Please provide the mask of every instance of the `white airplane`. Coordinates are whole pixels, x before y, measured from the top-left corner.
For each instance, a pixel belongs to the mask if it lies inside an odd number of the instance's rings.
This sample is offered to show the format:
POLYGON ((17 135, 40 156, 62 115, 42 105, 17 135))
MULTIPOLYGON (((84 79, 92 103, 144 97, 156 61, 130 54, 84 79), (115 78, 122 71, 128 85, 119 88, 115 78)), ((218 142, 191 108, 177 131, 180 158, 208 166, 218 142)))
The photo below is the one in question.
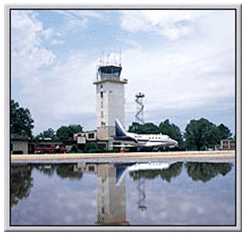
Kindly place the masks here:
POLYGON ((115 123, 115 127, 116 135, 113 140, 117 140, 123 142, 125 145, 125 147, 174 147, 178 145, 177 141, 170 138, 169 136, 161 134, 138 134, 126 132, 119 121, 120 120, 116 120, 115 123))

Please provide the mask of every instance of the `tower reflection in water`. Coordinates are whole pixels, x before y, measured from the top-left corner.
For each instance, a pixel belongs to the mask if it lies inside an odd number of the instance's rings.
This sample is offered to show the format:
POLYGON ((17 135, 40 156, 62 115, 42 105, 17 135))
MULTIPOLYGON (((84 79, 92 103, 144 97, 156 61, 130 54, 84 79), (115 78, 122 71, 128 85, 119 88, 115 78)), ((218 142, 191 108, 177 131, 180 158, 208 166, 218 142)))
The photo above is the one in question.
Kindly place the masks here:
POLYGON ((116 175, 117 171, 113 164, 100 164, 97 169, 97 173, 98 191, 97 209, 98 219, 95 224, 98 225, 130 225, 126 218, 126 202, 125 189, 125 185, 124 180, 121 184, 117 184, 117 179, 116 175))

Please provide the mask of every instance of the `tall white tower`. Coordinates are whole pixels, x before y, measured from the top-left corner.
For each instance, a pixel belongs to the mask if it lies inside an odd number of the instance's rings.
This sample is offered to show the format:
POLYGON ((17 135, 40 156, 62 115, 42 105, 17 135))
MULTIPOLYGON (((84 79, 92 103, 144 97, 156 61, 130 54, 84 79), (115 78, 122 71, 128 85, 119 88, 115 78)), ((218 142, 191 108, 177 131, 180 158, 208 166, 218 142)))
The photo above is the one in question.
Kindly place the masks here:
POLYGON ((92 83, 96 85, 97 112, 97 135, 99 140, 109 141, 115 134, 115 120, 118 119, 124 126, 124 102, 125 104, 124 95, 124 85, 128 83, 126 79, 121 79, 121 73, 122 67, 115 65, 108 65, 104 66, 99 66, 97 75, 97 79, 94 83, 92 83))

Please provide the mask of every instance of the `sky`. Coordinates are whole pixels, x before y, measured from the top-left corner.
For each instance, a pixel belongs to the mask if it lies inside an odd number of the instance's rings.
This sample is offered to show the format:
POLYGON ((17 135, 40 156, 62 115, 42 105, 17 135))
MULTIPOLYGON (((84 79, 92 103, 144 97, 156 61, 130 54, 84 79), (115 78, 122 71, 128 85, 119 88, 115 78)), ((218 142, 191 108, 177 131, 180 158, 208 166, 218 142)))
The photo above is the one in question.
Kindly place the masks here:
POLYGON ((36 135, 51 127, 56 131, 59 127, 74 124, 80 124, 84 130, 96 130, 96 99, 95 88, 96 72, 101 58, 104 54, 104 61, 114 62, 119 60, 119 55, 121 50, 122 77, 127 79, 128 83, 125 87, 125 123, 126 130, 135 119, 136 109, 135 94, 142 91, 145 95, 144 102, 144 122, 152 122, 158 125, 167 118, 184 132, 186 125, 193 119, 205 118, 217 125, 222 123, 230 128, 232 133, 235 134, 235 10, 229 10, 120 10, 70 10, 66 9, 40 10, 33 10, 11 10, 11 98, 18 102, 20 106, 30 109, 34 124, 33 134, 36 135))

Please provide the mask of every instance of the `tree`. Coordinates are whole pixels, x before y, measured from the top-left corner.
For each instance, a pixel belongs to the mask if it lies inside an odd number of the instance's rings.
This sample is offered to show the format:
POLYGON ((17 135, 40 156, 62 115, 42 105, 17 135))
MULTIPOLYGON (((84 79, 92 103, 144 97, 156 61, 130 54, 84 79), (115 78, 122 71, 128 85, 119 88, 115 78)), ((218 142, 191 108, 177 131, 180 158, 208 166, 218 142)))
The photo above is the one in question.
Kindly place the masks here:
POLYGON ((145 123, 142 128, 142 133, 140 134, 159 134, 159 130, 158 126, 152 123, 145 123))
POLYGON ((51 128, 47 129, 49 130, 44 131, 35 137, 36 139, 43 138, 51 138, 51 140, 54 140, 55 138, 55 131, 51 128))
POLYGON ((128 131, 132 133, 134 133, 141 134, 142 130, 142 126, 144 126, 138 123, 134 122, 133 122, 131 126, 130 125, 128 131))
POLYGON ((219 143, 221 138, 221 136, 219 128, 214 124, 203 118, 202 118, 198 120, 191 120, 189 124, 186 127, 184 136, 186 140, 186 147, 189 149, 196 149, 199 151, 203 148, 207 147, 210 145, 214 145, 219 143))
POLYGON ((232 134, 229 128, 224 125, 225 124, 220 124, 218 127, 221 134, 221 139, 229 139, 232 135, 232 134))
POLYGON ((32 137, 32 129, 34 128, 34 124, 33 126, 34 121, 31 117, 31 114, 29 109, 20 107, 18 103, 13 100, 11 100, 10 115, 10 128, 11 134, 17 133, 19 134, 23 132, 23 130, 28 137, 32 137))
POLYGON ((73 139, 73 135, 76 133, 78 133, 82 132, 82 127, 79 125, 70 125, 67 127, 68 126, 63 126, 59 128, 56 132, 57 139, 62 140, 71 140, 73 139))
POLYGON ((171 138, 177 141, 178 141, 180 147, 184 146, 183 145, 183 138, 179 127, 173 124, 170 124, 169 120, 168 119, 166 120, 165 121, 160 123, 159 128, 160 133, 167 135, 171 138))
POLYGON ((129 132, 140 134, 159 134, 159 129, 157 125, 156 127, 156 125, 152 123, 148 123, 142 124, 136 123, 134 122, 129 128, 129 132))

